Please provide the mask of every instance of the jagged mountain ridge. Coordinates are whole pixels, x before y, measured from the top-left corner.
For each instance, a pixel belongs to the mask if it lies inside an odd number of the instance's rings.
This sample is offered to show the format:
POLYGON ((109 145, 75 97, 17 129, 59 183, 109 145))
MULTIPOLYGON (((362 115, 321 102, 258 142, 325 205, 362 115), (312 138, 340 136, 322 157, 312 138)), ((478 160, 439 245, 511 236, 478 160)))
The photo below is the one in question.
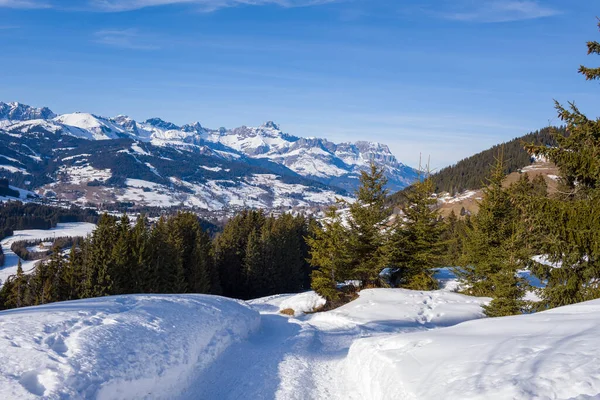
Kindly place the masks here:
POLYGON ((230 130, 205 128, 199 122, 181 126, 156 118, 140 122, 123 115, 111 118, 85 113, 57 115, 47 108, 34 108, 22 104, 0 102, 0 173, 16 183, 42 193, 54 192, 59 197, 78 202, 128 201, 143 204, 174 205, 181 204, 210 209, 221 209, 231 206, 268 208, 323 205, 333 202, 336 196, 346 195, 357 187, 359 173, 372 160, 384 167, 392 190, 407 186, 416 176, 415 170, 398 162, 385 145, 367 142, 335 144, 324 139, 302 138, 285 133, 272 121, 257 128, 243 127, 230 130), (151 199, 148 193, 161 194, 165 197, 151 199), (109 197, 100 189, 113 189, 109 197))

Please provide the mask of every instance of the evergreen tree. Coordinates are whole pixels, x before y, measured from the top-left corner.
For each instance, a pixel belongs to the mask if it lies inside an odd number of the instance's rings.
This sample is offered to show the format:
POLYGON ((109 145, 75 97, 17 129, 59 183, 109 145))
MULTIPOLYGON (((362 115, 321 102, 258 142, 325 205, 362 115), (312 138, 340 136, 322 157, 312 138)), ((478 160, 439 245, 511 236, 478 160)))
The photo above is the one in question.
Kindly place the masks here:
POLYGON ((209 236, 207 232, 201 231, 197 237, 194 246, 194 251, 192 259, 195 264, 195 270, 197 271, 194 275, 195 282, 191 282, 192 291, 196 293, 201 293, 220 294, 221 292, 218 274, 215 268, 214 261, 211 253, 212 244, 209 236))
POLYGON ((245 250, 244 267, 244 274, 247 280, 246 285, 248 289, 248 293, 249 297, 261 297, 264 293, 268 292, 266 285, 268 278, 268 273, 264 257, 262 253, 262 244, 260 234, 255 230, 250 232, 245 250))
POLYGON ((400 286, 416 290, 433 290, 438 288, 438 282, 433 278, 434 268, 441 266, 444 247, 441 237, 445 229, 444 223, 435 207, 438 202, 433 195, 433 182, 428 175, 425 180, 419 181, 413 185, 411 190, 405 192, 406 199, 402 208, 402 212, 397 218, 388 242, 386 253, 389 265, 398 268, 397 279, 400 286))
POLYGON ((147 288, 145 283, 151 281, 152 272, 149 265, 149 245, 148 220, 146 216, 143 214, 138 217, 134 226, 131 231, 132 261, 135 267, 131 270, 131 293, 139 293, 144 292, 147 288))
POLYGON ((226 224, 223 230, 217 237, 214 242, 214 257, 216 266, 224 295, 230 297, 235 297, 248 298, 248 292, 246 271, 245 266, 246 251, 248 239, 252 231, 260 230, 265 223, 266 217, 262 211, 246 210, 237 215, 226 224))
POLYGON ((360 186, 356 193, 356 201, 349 205, 350 216, 348 220, 350 240, 349 245, 352 263, 352 275, 362 281, 362 286, 377 285, 379 281, 379 274, 384 267, 385 261, 381 250, 384 244, 384 237, 382 229, 386 220, 390 213, 386 206, 387 191, 385 188, 387 181, 382 169, 371 163, 369 171, 361 171, 360 186))
POLYGON ((117 239, 112 250, 113 267, 112 274, 112 278, 114 285, 110 292, 113 294, 126 294, 133 293, 134 287, 134 282, 132 274, 137 266, 134 257, 131 233, 130 220, 124 213, 117 227, 117 239))
MULTIPOLYGON (((559 116, 567 125, 567 133, 555 132, 557 146, 553 147, 529 145, 528 150, 535 154, 544 156, 556 164, 560 172, 562 184, 557 195, 553 197, 539 197, 531 206, 533 217, 529 228, 544 232, 539 248, 541 253, 547 256, 549 263, 535 263, 534 272, 541 279, 547 281, 547 286, 541 293, 542 300, 540 309, 565 305, 600 297, 600 124, 600 120, 589 119, 572 102, 568 109, 555 102, 559 116)), ((582 66, 579 71, 589 80, 599 79, 600 75, 600 68, 588 68, 582 66)), ((596 42, 588 42, 588 54, 600 54, 600 45, 596 42)))
POLYGON ((18 261, 16 277, 12 280, 11 285, 10 294, 5 305, 11 308, 17 308, 25 306, 25 298, 24 294, 26 287, 26 279, 23 272, 21 260, 19 259, 18 261))
POLYGON ((86 249, 89 250, 89 255, 85 258, 87 277, 88 282, 86 283, 87 291, 84 297, 99 297, 111 294, 113 289, 113 276, 111 275, 115 270, 113 254, 113 249, 118 237, 118 232, 115 218, 105 213, 101 216, 96 229, 92 234, 86 249))
POLYGON ((460 266, 455 271, 462 281, 466 294, 477 296, 493 297, 492 301, 485 309, 487 316, 496 316, 511 315, 519 313, 525 305, 522 300, 527 283, 516 273, 528 264, 529 256, 524 250, 523 239, 523 232, 518 228, 519 224, 517 208, 512 204, 510 194, 501 186, 505 175, 501 156, 494 167, 488 186, 485 188, 478 213, 471 220, 471 226, 466 229, 460 266))
POLYGON ((445 247, 444 266, 455 266, 459 265, 459 259, 462 252, 462 241, 464 237, 467 224, 467 219, 459 219, 453 210, 452 210, 449 216, 445 219, 445 228, 441 238, 442 242, 445 247))
POLYGON ((339 299, 340 294, 337 289, 337 283, 347 279, 350 275, 351 258, 352 256, 349 251, 349 234, 348 230, 343 223, 336 207, 331 207, 322 222, 322 226, 315 224, 312 225, 312 232, 306 239, 309 246, 309 263, 315 269, 312 273, 311 287, 316 292, 325 298, 329 301, 335 301, 339 299))
POLYGON ((76 241, 70 249, 69 257, 64 268, 64 272, 62 275, 61 298, 65 300, 71 300, 80 298, 83 288, 84 277, 83 274, 83 261, 81 256, 81 252, 77 247, 78 243, 76 241))

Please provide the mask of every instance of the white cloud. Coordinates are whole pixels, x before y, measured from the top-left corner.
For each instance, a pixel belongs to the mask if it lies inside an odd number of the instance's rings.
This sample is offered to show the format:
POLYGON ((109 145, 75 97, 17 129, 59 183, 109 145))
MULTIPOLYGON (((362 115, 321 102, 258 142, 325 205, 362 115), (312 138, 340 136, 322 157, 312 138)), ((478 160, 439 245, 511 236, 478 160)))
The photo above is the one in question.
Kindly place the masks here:
POLYGON ((562 13, 558 10, 541 4, 536 0, 482 0, 474 2, 472 1, 464 2, 460 2, 450 11, 440 13, 444 18, 461 21, 468 21, 489 23, 498 22, 507 22, 540 18, 553 16, 562 13))
POLYGON ((151 42, 150 38, 142 34, 135 29, 115 29, 111 30, 103 30, 99 31, 94 34, 96 43, 119 48, 141 50, 154 50, 159 49, 159 46, 151 42))
POLYGON ((51 6, 47 2, 43 1, 35 0, 0 0, 0 8, 4 8, 27 9, 31 9, 48 8, 51 6))
POLYGON ((278 5, 284 7, 298 7, 316 5, 336 2, 340 0, 89 0, 89 6, 95 10, 109 12, 118 12, 127 11, 149 7, 179 4, 184 4, 193 5, 204 11, 213 11, 220 8, 233 7, 243 5, 253 5, 257 6, 264 5, 278 5))

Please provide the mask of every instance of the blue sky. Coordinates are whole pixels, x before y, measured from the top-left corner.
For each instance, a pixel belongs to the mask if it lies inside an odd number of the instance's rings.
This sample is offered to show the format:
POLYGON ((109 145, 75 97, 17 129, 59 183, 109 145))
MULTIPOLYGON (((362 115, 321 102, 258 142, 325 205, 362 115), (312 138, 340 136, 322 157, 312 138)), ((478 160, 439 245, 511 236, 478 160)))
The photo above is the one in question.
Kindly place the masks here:
POLYGON ((600 7, 587 0, 243 0, 0 0, 0 63, 0 101, 18 101, 37 106, 47 105, 58 113, 85 111, 107 116, 126 114, 138 120, 158 116, 179 124, 195 121, 212 128, 258 125, 267 120, 277 121, 285 131, 301 136, 320 136, 336 141, 372 140, 387 143, 401 161, 416 166, 420 153, 430 157, 433 167, 445 166, 492 145, 557 122, 552 100, 573 101, 595 118, 600 102, 599 84, 587 82, 576 72, 580 64, 596 66, 600 61, 586 54, 585 42, 600 38, 596 25, 600 7))

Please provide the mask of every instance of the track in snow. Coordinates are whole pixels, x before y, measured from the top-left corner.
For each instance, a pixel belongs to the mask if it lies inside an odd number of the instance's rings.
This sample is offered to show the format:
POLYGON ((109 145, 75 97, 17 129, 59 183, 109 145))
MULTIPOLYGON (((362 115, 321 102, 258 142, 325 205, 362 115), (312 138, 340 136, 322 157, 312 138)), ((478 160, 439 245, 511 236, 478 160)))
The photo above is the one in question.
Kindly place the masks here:
MULTIPOLYGON (((227 400, 232 399, 256 400, 265 399, 325 399, 330 400, 358 398, 352 387, 352 382, 345 381, 345 360, 350 347, 354 341, 361 338, 419 331, 461 322, 452 317, 453 303, 472 303, 466 297, 442 291, 425 293, 395 290, 387 293, 381 290, 372 292, 365 291, 358 300, 335 311, 296 318, 287 317, 278 313, 280 303, 287 296, 277 296, 249 303, 261 313, 261 328, 246 341, 233 345, 215 362, 206 369, 198 372, 192 384, 184 393, 180 400, 213 399, 227 400), (373 318, 367 323, 363 323, 359 317, 373 318), (391 294, 389 304, 380 302, 391 294), (372 313, 383 312, 379 317, 372 313)), ((464 319, 478 318, 481 311, 479 301, 467 305, 464 319)))

